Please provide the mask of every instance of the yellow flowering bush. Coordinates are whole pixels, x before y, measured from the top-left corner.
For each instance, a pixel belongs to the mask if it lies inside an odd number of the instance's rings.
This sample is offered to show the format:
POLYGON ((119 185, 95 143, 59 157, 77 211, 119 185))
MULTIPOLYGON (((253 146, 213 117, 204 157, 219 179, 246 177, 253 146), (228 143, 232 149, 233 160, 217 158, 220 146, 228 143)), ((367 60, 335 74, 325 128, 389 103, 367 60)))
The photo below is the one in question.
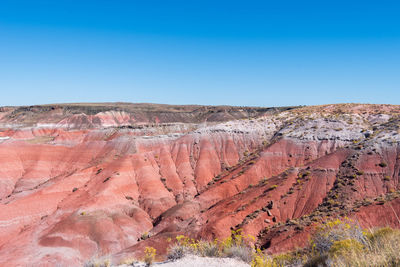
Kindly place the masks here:
POLYGON ((316 232, 311 243, 312 250, 316 253, 327 253, 331 248, 335 242, 343 240, 354 240, 362 245, 366 244, 367 240, 362 230, 359 226, 354 223, 354 221, 346 217, 347 218, 329 221, 317 227, 316 232))
POLYGON ((156 254, 156 249, 152 247, 146 247, 144 253, 144 261, 147 265, 148 266, 149 266, 154 262, 156 254))
POLYGON ((343 240, 335 241, 332 245, 329 250, 329 254, 334 257, 337 257, 342 256, 346 254, 352 254, 350 253, 360 252, 364 247, 361 243, 356 240, 352 239, 347 239, 343 240))
POLYGON ((201 256, 216 257, 234 257, 239 258, 249 263, 252 259, 252 255, 254 250, 252 243, 255 241, 255 237, 248 235, 244 235, 241 229, 238 230, 231 231, 231 235, 227 238, 221 241, 217 239, 210 241, 201 241, 193 239, 183 235, 178 235, 176 238, 176 242, 170 247, 168 255, 168 259, 178 259, 182 257, 187 254, 192 254, 201 256))

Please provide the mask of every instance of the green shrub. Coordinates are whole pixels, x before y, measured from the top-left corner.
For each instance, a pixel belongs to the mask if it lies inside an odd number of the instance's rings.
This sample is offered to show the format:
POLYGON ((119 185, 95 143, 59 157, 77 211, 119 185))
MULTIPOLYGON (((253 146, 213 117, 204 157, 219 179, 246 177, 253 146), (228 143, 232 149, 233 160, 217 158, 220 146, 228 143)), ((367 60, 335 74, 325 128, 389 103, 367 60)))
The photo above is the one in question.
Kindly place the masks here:
POLYGON ((144 232, 141 236, 141 240, 145 240, 150 237, 150 234, 148 232, 144 232))

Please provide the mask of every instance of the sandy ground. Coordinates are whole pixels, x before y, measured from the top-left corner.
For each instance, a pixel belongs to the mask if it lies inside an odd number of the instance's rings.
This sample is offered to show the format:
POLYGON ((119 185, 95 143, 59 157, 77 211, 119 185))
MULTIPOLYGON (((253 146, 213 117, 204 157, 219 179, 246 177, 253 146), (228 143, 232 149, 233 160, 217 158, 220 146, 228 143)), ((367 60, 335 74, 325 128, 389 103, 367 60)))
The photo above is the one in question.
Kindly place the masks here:
POLYGON ((188 267, 186 266, 195 267, 199 267, 203 266, 212 267, 222 267, 220 266, 229 267, 249 267, 250 265, 236 259, 228 258, 212 258, 193 256, 187 256, 174 262, 170 262, 161 264, 158 266, 167 267, 188 267))
MULTIPOLYGON (((171 262, 155 263, 151 266, 170 267, 204 267, 202 266, 211 267, 249 267, 250 265, 243 262, 239 260, 230 258, 216 258, 200 257, 192 255, 188 255, 183 258, 176 261, 171 262)), ((143 263, 136 263, 135 267, 140 267, 145 266, 143 263)), ((133 265, 121 265, 117 267, 127 267, 133 265)))

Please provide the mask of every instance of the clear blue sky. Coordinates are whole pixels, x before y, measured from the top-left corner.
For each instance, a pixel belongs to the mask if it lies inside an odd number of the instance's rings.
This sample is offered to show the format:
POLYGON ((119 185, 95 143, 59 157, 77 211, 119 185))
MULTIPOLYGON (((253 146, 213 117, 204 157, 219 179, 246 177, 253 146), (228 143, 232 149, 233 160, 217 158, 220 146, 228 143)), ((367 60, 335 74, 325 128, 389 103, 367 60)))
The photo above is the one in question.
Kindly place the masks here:
POLYGON ((74 0, 0 0, 0 105, 26 105, 48 103, 83 102, 147 102, 177 104, 217 104, 267 106, 300 105, 352 102, 400 104, 400 1, 354 1, 348 0, 288 1, 181 0, 139 0, 74 0))

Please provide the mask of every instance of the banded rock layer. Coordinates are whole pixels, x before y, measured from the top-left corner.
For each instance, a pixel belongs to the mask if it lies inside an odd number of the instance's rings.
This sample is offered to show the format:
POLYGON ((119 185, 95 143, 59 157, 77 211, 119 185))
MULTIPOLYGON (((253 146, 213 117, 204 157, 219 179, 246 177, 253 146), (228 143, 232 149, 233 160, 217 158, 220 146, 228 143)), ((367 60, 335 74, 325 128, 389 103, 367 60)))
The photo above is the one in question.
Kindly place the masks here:
POLYGON ((232 229, 242 229, 246 233, 256 236, 255 245, 272 253, 306 245, 307 239, 315 224, 330 217, 350 216, 366 227, 389 225, 399 228, 400 200, 399 106, 351 104, 285 108, 253 108, 151 105, 141 104, 74 104, 14 108, 5 106, 0 111, 0 265, 21 266, 77 266, 94 257, 110 255, 116 263, 124 258, 141 257, 145 246, 154 246, 160 255, 166 254, 167 240, 181 234, 203 239, 226 238, 232 229))

